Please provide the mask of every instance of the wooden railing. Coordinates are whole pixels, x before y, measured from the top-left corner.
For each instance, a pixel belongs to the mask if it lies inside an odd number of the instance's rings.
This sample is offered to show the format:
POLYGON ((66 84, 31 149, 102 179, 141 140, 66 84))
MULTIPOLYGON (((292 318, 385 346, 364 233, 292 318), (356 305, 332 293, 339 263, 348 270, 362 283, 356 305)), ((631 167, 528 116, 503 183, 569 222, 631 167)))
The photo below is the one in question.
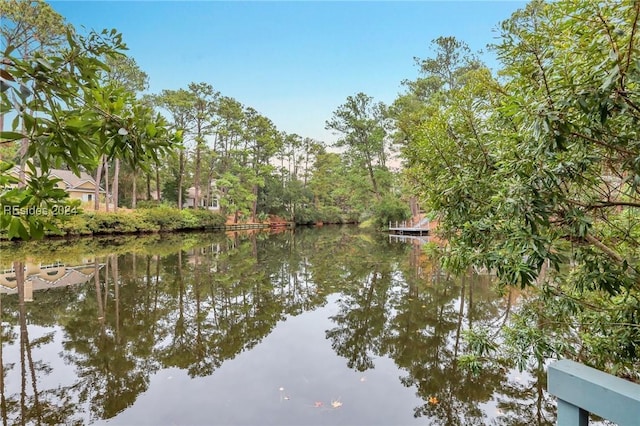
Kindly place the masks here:
POLYGON ((561 360, 551 364, 548 369, 548 392, 557 397, 557 426, 588 426, 590 412, 605 419, 616 423, 620 426, 640 426, 640 385, 605 373, 587 366, 568 360, 561 360))

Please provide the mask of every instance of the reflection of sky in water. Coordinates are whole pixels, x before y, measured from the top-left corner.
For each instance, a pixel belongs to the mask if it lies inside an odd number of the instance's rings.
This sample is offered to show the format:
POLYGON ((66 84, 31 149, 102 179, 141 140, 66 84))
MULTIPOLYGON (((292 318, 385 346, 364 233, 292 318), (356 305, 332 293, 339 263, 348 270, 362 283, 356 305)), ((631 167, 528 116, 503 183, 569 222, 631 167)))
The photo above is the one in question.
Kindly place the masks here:
POLYGON ((185 424, 282 425, 343 424, 357 425, 424 424, 424 419, 418 421, 412 417, 413 407, 421 402, 415 395, 415 389, 405 388, 398 380, 399 371, 390 358, 375 359, 375 369, 360 373, 348 368, 344 359, 336 356, 329 341, 325 339, 325 330, 333 325, 327 318, 337 310, 331 305, 280 322, 276 329, 252 350, 241 353, 235 359, 227 361, 209 377, 190 379, 185 372, 175 369, 162 370, 153 377, 148 391, 139 397, 134 406, 114 418, 111 422, 119 424, 185 424), (331 401, 339 399, 343 404, 340 408, 331 408, 331 401), (314 407, 315 402, 323 402, 322 407, 314 407))
MULTIPOLYGON (((93 279, 84 284, 34 293, 34 301, 26 303, 28 329, 41 403, 53 403, 49 412, 66 409, 63 419, 122 425, 220 424, 225 425, 445 425, 535 423, 537 387, 531 374, 495 369, 483 372, 477 380, 455 366, 455 356, 463 354, 462 330, 472 324, 494 328, 508 311, 506 300, 492 294, 487 276, 452 280, 425 260, 418 247, 360 235, 358 230, 329 228, 278 234, 260 240, 227 238, 224 234, 189 236, 189 248, 177 255, 183 236, 172 236, 160 252, 164 240, 151 239, 149 254, 110 256, 96 255, 102 264, 99 289, 93 279), (97 290, 101 293, 104 324, 98 318, 97 290), (348 365, 367 367, 371 361, 374 367, 361 371, 348 365), (58 327, 38 326, 59 321, 58 327), (113 283, 114 270, 121 285, 113 283), (53 340, 42 340, 53 332, 53 340), (334 401, 343 405, 331 408, 334 401), (200 347, 194 340, 201 336, 200 347)), ((21 374, 17 295, 2 295, 4 331, 12 330, 12 343, 3 342, 3 358, 6 371, 5 394, 14 403, 8 419, 17 421, 20 414, 21 374)), ((544 394, 544 425, 554 424, 552 398, 544 394)), ((33 388, 28 364, 25 385, 28 405, 32 402, 33 388)), ((136 247, 144 246, 145 237, 135 237, 136 247)))
MULTIPOLYGON (((28 325, 28 338, 31 343, 46 340, 46 344, 32 345, 32 358, 35 364, 46 363, 47 367, 47 374, 38 374, 36 384, 39 393, 57 389, 72 387, 77 381, 77 370, 75 365, 66 362, 61 355, 64 351, 63 344, 63 330, 59 327, 44 327, 36 325, 28 325)), ((3 357, 5 368, 5 396, 12 395, 19 400, 21 388, 20 344, 19 346, 20 327, 12 327, 12 332, 17 338, 13 345, 3 344, 3 357), (9 364, 13 364, 12 368, 7 368, 9 364)), ((26 396, 33 396, 33 385, 28 364, 28 359, 25 353, 26 373, 26 396)), ((82 407, 77 407, 83 412, 89 412, 89 403, 82 407)), ((3 299, 10 296, 3 295, 3 299)))

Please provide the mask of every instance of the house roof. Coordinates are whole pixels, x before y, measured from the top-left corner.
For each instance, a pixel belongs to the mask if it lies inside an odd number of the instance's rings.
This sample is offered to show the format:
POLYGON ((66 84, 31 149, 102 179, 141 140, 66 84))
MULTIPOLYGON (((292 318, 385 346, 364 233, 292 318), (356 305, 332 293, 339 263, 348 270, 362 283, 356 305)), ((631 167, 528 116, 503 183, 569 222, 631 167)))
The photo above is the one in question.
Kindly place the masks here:
MULTIPOLYGON (((195 199, 195 187, 191 186, 186 191, 188 200, 189 199, 195 199)), ((206 198, 207 193, 207 189, 206 186, 201 186, 199 190, 199 198, 206 198)), ((216 194, 217 196, 217 187, 216 189, 215 183, 212 182, 211 189, 211 194, 215 196, 216 194)))
MULTIPOLYGON (((83 184, 88 182, 95 186, 96 183, 92 176, 82 170, 79 177, 74 172, 70 170, 56 169, 49 169, 49 175, 61 179, 65 184, 68 189, 74 189, 78 187, 83 184)), ((17 176, 19 173, 19 169, 17 166, 12 169, 12 173, 17 176)), ((41 169, 38 167, 36 167, 36 171, 37 175, 41 175, 41 169)))
POLYGON ((49 175, 57 177, 63 180, 70 188, 74 188, 79 186, 86 182, 91 182, 95 187, 95 181, 88 173, 84 172, 80 172, 80 176, 76 176, 71 170, 51 169, 49 175))
MULTIPOLYGON (((62 274, 54 279, 47 277, 45 272, 40 272, 39 274, 31 275, 25 278, 25 282, 31 282, 33 286, 33 290, 40 290, 52 288, 72 286, 84 283, 90 280, 94 275, 95 270, 93 266, 89 269, 77 269, 77 267, 66 267, 62 266, 64 269, 62 274)), ((13 294, 17 293, 17 281, 14 279, 10 281, 4 279, 0 285, 0 293, 9 294, 13 294)), ((98 268, 102 268, 105 264, 99 264, 98 268)))

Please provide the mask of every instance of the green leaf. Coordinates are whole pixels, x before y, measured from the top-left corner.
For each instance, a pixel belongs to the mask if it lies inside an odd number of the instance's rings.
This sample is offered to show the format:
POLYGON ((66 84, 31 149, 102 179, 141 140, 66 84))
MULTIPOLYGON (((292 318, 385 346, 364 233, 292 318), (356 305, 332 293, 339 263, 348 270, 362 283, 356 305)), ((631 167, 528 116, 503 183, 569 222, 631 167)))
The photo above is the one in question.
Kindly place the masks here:
POLYGON ((157 132, 157 130, 154 124, 153 123, 149 123, 146 127, 146 133, 150 136, 148 137, 153 138, 156 136, 157 132))
POLYGON ((22 134, 17 132, 7 131, 3 131, 1 132, 0 133, 0 142, 6 142, 10 141, 19 140, 25 138, 26 136, 22 134))
POLYGON ((35 126, 35 119, 32 115, 25 113, 22 116, 27 133, 31 133, 33 130, 35 126))

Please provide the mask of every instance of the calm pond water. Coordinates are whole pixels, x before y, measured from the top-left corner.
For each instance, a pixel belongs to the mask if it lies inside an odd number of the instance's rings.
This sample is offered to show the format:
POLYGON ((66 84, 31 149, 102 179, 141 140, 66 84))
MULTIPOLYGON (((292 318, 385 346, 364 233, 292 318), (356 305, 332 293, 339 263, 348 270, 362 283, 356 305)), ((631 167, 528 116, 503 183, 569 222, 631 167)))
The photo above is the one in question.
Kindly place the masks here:
POLYGON ((232 425, 551 425, 555 419, 554 400, 544 392, 544 372, 489 368, 475 376, 458 367, 456 360, 465 348, 461 333, 473 324, 497 329, 517 306, 517 295, 496 296, 488 276, 450 277, 430 264, 417 245, 390 241, 385 234, 365 233, 353 228, 326 227, 269 234, 193 234, 43 242, 1 247, 0 317, 1 411, 3 424, 232 425), (26 268, 26 285, 18 285, 22 268, 26 268))

